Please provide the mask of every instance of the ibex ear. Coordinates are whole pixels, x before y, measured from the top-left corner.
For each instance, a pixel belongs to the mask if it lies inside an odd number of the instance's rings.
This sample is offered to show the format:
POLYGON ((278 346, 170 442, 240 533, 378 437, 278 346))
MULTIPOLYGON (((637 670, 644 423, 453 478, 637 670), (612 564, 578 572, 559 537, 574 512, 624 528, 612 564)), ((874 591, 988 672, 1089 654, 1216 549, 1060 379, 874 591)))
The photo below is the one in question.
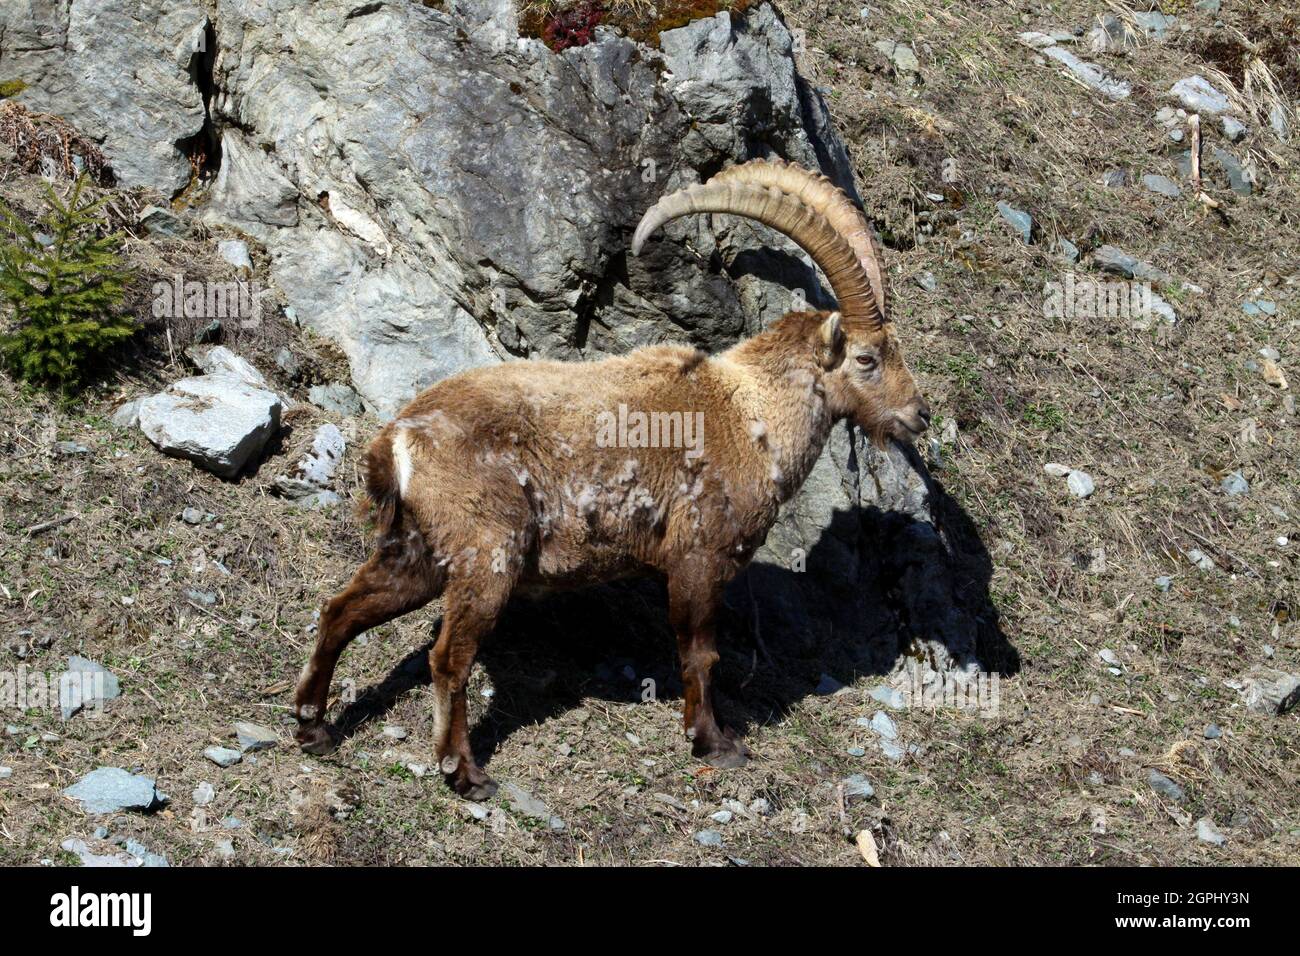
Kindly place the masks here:
POLYGON ((842 361, 844 352, 845 336, 843 331, 840 312, 836 311, 831 313, 823 322, 820 327, 819 334, 818 360, 824 369, 831 369, 842 361))

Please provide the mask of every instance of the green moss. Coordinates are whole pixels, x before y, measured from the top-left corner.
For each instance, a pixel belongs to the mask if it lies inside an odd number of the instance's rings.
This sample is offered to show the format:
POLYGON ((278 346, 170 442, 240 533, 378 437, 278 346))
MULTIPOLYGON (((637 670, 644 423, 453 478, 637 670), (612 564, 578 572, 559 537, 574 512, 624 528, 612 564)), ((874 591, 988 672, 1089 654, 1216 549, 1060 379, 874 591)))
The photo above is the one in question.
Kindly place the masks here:
POLYGON ((20 79, 5 81, 0 81, 0 99, 7 99, 19 95, 28 88, 28 84, 24 81, 20 79))

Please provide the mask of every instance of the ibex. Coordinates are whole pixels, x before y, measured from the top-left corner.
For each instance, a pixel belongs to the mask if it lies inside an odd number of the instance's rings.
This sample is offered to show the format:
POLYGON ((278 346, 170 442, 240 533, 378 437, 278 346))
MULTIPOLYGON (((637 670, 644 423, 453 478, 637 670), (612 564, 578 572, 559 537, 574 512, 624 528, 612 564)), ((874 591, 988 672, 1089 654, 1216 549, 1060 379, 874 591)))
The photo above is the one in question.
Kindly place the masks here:
POLYGON ((887 314, 885 281, 871 227, 856 206, 826 178, 785 162, 759 160, 728 168, 708 181, 665 196, 644 215, 632 240, 634 255, 659 226, 689 213, 729 213, 759 221, 785 234, 803 248, 825 274, 840 311, 789 313, 762 332, 713 357, 686 346, 658 345, 596 362, 519 361, 463 372, 426 389, 381 430, 367 451, 367 486, 378 534, 375 552, 320 615, 316 645, 296 688, 297 739, 305 751, 325 754, 336 745, 325 719, 330 682, 340 653, 353 637, 443 595, 446 609, 431 657, 434 750, 439 766, 459 795, 478 801, 492 796, 497 786, 474 761, 467 725, 466 686, 477 651, 513 593, 600 582, 636 574, 657 574, 666 581, 670 622, 677 636, 684 686, 684 723, 693 754, 716 767, 740 767, 749 752, 715 717, 709 676, 716 661, 715 630, 724 585, 747 564, 778 517, 778 508, 799 490, 838 420, 849 419, 879 443, 915 438, 928 426, 930 413, 905 362, 887 314), (686 442, 687 423, 703 424, 686 442), (612 435, 615 417, 628 434, 612 435))

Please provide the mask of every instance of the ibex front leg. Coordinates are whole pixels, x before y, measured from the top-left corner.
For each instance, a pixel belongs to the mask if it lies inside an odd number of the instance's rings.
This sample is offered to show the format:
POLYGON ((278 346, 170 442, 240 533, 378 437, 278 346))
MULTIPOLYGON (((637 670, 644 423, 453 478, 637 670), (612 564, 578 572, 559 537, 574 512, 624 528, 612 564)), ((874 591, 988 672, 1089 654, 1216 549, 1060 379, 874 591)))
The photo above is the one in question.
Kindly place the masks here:
POLYGON ((722 592, 721 578, 710 569, 684 568, 679 572, 669 576, 668 587, 670 621, 677 637, 685 696, 684 723, 687 736, 692 742, 693 755, 718 768, 733 768, 742 766, 747 762, 748 750, 719 726, 715 715, 710 674, 719 657, 716 648, 715 625, 722 592))
POLYGON ((297 739, 304 751, 323 755, 333 750, 336 743, 325 721, 329 688, 336 664, 344 648, 358 634, 425 605, 437 594, 439 582, 424 550, 418 547, 408 549, 389 546, 374 554, 357 572, 347 588, 324 605, 319 619, 316 646, 301 675, 295 694, 294 712, 299 724, 297 739))

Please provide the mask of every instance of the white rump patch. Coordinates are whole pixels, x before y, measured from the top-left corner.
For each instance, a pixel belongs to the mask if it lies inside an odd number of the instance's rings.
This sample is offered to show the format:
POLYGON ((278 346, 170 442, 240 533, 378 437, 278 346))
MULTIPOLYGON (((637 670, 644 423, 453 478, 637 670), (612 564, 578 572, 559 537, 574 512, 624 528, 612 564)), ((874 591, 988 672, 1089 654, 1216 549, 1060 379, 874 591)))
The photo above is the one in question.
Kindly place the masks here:
POLYGON ((412 470, 412 464, 407 433, 404 428, 397 428, 392 439, 392 451, 398 473, 399 495, 404 499, 411 478, 412 470))

